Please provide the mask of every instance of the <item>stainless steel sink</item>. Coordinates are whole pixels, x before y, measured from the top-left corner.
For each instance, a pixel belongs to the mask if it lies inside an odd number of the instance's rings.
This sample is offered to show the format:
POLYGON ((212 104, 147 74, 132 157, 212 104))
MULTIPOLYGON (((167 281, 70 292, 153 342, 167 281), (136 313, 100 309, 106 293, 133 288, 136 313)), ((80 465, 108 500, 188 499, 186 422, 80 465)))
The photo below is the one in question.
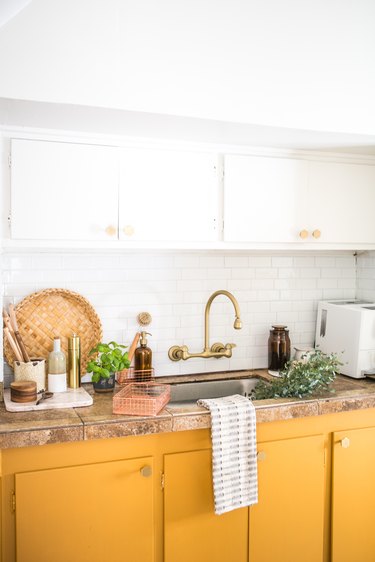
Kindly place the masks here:
POLYGON ((258 382, 260 378, 254 377, 245 379, 230 379, 214 381, 205 381, 178 383, 171 385, 171 396, 170 403, 176 404, 182 404, 195 403, 198 399, 209 398, 215 398, 238 394, 249 397, 252 391, 258 382))

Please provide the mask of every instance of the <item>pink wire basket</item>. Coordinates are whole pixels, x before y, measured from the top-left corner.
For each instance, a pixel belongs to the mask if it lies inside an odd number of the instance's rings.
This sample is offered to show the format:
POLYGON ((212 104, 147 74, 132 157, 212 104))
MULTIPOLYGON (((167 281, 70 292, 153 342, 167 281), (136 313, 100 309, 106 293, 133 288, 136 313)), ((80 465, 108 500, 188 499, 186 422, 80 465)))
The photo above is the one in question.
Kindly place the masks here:
POLYGON ((156 416, 170 400, 170 385, 160 384, 150 382, 134 383, 127 384, 117 393, 113 396, 113 414, 125 414, 137 416, 156 416))
POLYGON ((135 370, 134 367, 130 367, 127 369, 125 369, 116 373, 116 379, 118 384, 122 385, 127 384, 133 382, 146 382, 150 381, 153 382, 155 378, 155 374, 153 368, 146 370, 135 370))

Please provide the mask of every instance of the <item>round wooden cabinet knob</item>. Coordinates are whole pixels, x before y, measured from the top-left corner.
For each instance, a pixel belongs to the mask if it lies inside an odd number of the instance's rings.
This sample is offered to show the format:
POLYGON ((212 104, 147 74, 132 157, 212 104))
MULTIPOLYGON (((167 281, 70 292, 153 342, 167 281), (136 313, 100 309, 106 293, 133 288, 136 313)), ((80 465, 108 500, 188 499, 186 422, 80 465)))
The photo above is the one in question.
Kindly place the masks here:
POLYGON ((321 231, 318 229, 317 229, 312 232, 312 236, 316 239, 320 238, 321 235, 321 231))
POLYGON ((350 444, 350 439, 346 437, 341 440, 341 446, 346 449, 347 448, 349 448, 350 444))
POLYGON ((133 226, 131 225, 126 225, 123 229, 123 233, 127 236, 132 236, 134 234, 135 230, 133 226))
POLYGON ((140 470, 141 475, 144 477, 150 477, 152 474, 152 467, 148 465, 144 465, 140 470))
POLYGON ((257 459, 258 461, 262 461, 266 460, 266 452, 264 451, 259 451, 257 454, 257 459))
POLYGON ((308 231, 304 229, 300 231, 299 236, 300 238, 305 239, 308 237, 308 231))
POLYGON ((111 237, 116 235, 117 233, 117 229, 113 225, 109 225, 105 230, 106 234, 111 237))

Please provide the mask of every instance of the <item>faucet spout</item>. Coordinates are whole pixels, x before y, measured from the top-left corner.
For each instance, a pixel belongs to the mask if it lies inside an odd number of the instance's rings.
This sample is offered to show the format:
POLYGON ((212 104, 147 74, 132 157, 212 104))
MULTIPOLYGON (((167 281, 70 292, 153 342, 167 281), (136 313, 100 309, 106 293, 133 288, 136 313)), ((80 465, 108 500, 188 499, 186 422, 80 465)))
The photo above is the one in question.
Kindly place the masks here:
POLYGON ((217 296, 222 295, 227 296, 233 304, 235 310, 235 314, 234 329, 242 329, 242 322, 240 316, 240 312, 239 305, 236 299, 229 291, 223 290, 218 290, 211 295, 206 305, 205 312, 205 330, 204 349, 207 350, 209 349, 209 316, 212 302, 217 296))

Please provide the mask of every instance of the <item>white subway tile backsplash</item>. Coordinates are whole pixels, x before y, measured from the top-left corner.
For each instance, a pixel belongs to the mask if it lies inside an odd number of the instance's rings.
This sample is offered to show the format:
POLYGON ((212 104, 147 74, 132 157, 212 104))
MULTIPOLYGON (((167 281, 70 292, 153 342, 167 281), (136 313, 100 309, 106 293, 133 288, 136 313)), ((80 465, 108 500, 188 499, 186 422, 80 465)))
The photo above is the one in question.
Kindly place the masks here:
POLYGON ((262 290, 273 289, 275 286, 275 281, 272 279, 266 278, 264 279, 255 279, 251 280, 251 288, 254 289, 264 289, 262 290))
POLYGON ((300 268, 309 267, 315 267, 315 257, 305 257, 297 256, 299 257, 294 257, 293 262, 294 267, 300 268))
POLYGON ((226 256, 224 262, 225 267, 228 268, 243 268, 248 267, 249 263, 249 259, 248 257, 236 256, 226 256))
POLYGON ((271 268, 256 268, 255 271, 255 275, 257 279, 276 279, 278 276, 278 272, 277 268, 273 268, 269 267, 271 268))
POLYGON ((280 292, 276 290, 259 290, 257 293, 257 298, 258 300, 267 301, 274 301, 279 299, 280 297, 280 292))
POLYGON ((317 282, 317 288, 333 289, 338 287, 338 279, 334 278, 331 278, 327 279, 318 279, 317 282))
POLYGON ((317 267, 326 268, 332 268, 336 267, 336 262, 335 257, 330 257, 326 256, 320 257, 316 256, 318 257, 315 257, 315 264, 317 267))
POLYGON ((235 280, 235 279, 239 280, 244 279, 251 279, 255 277, 256 268, 250 268, 246 267, 244 268, 232 268, 232 273, 231 277, 235 280))
POLYGON ((336 257, 336 267, 343 268, 352 268, 353 266, 353 257, 351 256, 344 256, 346 257, 341 256, 340 257, 336 257))
POLYGON ((249 266, 252 267, 257 267, 264 268, 271 267, 272 265, 272 258, 270 257, 250 256, 249 259, 249 266))
POLYGON ((293 259, 294 258, 290 257, 280 256, 282 257, 272 257, 271 264, 272 262, 272 267, 277 268, 288 268, 293 267, 293 259))
POLYGON ((354 278, 341 278, 343 279, 338 279, 337 287, 339 288, 348 289, 352 289, 354 292, 356 288, 356 279, 354 278))
POLYGON ((299 277, 302 279, 320 278, 321 276, 321 270, 318 268, 308 267, 310 268, 304 268, 304 267, 299 270, 300 274, 299 277))
POLYGON ((327 298, 375 298, 375 254, 357 257, 357 264, 354 257, 339 255, 321 256, 306 254, 284 256, 267 254, 248 255, 244 252, 238 255, 223 251, 213 253, 196 251, 182 252, 115 252, 111 253, 90 251, 73 253, 8 251, 2 258, 4 303, 17 302, 32 292, 50 287, 66 288, 80 293, 88 299, 97 311, 103 326, 103 338, 129 344, 139 327, 136 318, 140 311, 149 311, 154 319, 148 329, 152 333, 149 343, 154 353, 154 366, 157 374, 182 374, 233 369, 261 368, 267 366, 267 341, 272 324, 283 323, 288 325, 292 342, 312 345, 314 340, 316 307, 319 300, 327 298), (200 352, 203 348, 205 306, 210 295, 218 289, 230 290, 238 300, 244 329, 238 331, 233 329, 234 311, 232 305, 226 297, 220 296, 212 302, 210 321, 210 345, 215 341, 232 342, 237 344, 231 359, 209 360, 192 359, 188 361, 172 362, 167 355, 169 347, 186 343, 192 352, 200 352))

